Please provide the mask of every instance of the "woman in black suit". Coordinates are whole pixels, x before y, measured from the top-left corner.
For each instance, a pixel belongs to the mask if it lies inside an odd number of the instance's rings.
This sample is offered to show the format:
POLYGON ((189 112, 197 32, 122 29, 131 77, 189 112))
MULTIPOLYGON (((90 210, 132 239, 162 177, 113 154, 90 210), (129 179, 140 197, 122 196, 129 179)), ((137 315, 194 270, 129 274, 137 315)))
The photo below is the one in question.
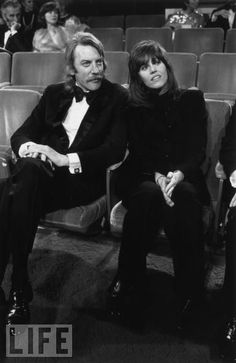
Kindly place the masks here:
POLYGON ((202 92, 197 90, 183 90, 179 89, 170 63, 166 53, 159 43, 150 40, 138 43, 132 50, 129 62, 130 82, 130 104, 127 114, 127 118, 129 133, 129 154, 123 165, 117 185, 117 191, 123 203, 128 210, 124 220, 122 241, 119 255, 118 272, 109 290, 109 309, 112 314, 118 314, 129 311, 133 312, 140 307, 146 284, 146 257, 152 242, 152 238, 161 226, 163 226, 170 242, 173 254, 173 259, 175 278, 175 288, 181 309, 191 302, 198 302, 204 297, 204 253, 202 211, 202 206, 209 203, 209 194, 200 168, 205 156, 205 151, 207 139, 207 113, 202 92))
POLYGON ((221 151, 220 149, 219 159, 223 167, 227 177, 225 188, 224 201, 229 207, 227 216, 225 253, 225 278, 223 291, 224 299, 224 314, 222 315, 224 318, 223 326, 221 327, 219 347, 220 349, 220 354, 222 357, 231 361, 236 361, 236 192, 235 194, 236 183, 236 105, 233 106, 230 119, 227 125, 224 138, 222 140, 221 151))

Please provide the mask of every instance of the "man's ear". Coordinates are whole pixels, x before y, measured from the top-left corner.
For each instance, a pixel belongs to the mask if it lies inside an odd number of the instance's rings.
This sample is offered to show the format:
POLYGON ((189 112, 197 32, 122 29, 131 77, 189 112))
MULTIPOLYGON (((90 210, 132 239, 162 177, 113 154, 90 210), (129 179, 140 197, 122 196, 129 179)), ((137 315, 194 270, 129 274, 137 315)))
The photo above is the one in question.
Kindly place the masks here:
POLYGON ((77 72, 75 67, 70 65, 71 66, 67 66, 67 74, 72 75, 70 76, 75 76, 75 75, 77 72))

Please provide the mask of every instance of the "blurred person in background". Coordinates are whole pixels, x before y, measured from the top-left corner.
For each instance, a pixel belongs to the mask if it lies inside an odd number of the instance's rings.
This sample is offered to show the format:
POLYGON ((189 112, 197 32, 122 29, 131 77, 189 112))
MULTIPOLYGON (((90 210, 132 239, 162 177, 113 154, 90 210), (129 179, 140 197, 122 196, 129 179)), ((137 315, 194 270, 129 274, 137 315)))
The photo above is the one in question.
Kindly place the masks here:
POLYGON ((204 16, 200 12, 198 9, 199 5, 199 0, 186 0, 184 3, 182 10, 178 11, 170 16, 167 21, 165 25, 165 27, 167 26, 173 28, 171 29, 184 28, 196 28, 203 27, 204 25, 204 16))
POLYGON ((65 29, 63 26, 59 25, 60 14, 60 10, 56 2, 48 2, 43 4, 39 12, 39 23, 42 27, 35 32, 33 39, 33 50, 36 52, 64 51, 66 47, 67 41, 67 37, 65 29))
POLYGON ((236 11, 236 1, 231 0, 226 2, 222 5, 213 11, 209 20, 207 24, 207 27, 221 27, 225 32, 225 34, 228 29, 235 28, 236 26, 236 19, 235 15, 236 11))
POLYGON ((66 32, 68 41, 70 41, 75 33, 78 32, 84 32, 89 31, 89 27, 90 28, 87 24, 81 22, 78 16, 72 15, 66 20, 64 25, 65 27, 66 32))
POLYGON ((24 28, 21 24, 21 20, 22 10, 21 5, 19 2, 11 0, 6 0, 1 6, 1 10, 3 21, 4 19, 4 24, 0 26, 0 46, 5 49, 13 53, 19 51, 32 51, 32 44, 33 32, 24 28))
POLYGON ((21 19, 21 23, 25 30, 31 30, 35 31, 37 29, 38 23, 38 14, 35 8, 35 5, 34 0, 22 0, 21 5, 22 3, 22 10, 21 19))

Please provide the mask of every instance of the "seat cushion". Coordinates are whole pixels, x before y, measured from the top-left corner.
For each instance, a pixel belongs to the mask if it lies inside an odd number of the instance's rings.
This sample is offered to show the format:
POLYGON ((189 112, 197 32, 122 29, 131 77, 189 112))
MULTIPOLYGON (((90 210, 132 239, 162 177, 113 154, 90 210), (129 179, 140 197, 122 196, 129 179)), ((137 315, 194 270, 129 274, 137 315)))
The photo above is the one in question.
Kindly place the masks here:
POLYGON ((80 206, 66 210, 59 210, 51 213, 47 213, 43 221, 47 223, 56 227, 62 228, 74 231, 78 231, 84 233, 86 232, 89 226, 95 222, 105 214, 106 210, 106 196, 104 195, 90 204, 84 206, 80 206))

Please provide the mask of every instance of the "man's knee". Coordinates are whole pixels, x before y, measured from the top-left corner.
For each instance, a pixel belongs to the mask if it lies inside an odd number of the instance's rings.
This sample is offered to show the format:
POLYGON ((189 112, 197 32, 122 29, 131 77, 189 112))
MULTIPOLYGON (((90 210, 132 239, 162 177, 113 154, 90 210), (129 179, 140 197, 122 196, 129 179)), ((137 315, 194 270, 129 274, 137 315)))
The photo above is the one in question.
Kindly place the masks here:
POLYGON ((43 175, 49 171, 50 171, 50 166, 45 163, 39 159, 31 158, 19 158, 17 162, 14 169, 13 173, 13 177, 15 174, 16 176, 20 174, 25 178, 29 177, 34 179, 35 178, 40 177, 38 176, 43 175))

